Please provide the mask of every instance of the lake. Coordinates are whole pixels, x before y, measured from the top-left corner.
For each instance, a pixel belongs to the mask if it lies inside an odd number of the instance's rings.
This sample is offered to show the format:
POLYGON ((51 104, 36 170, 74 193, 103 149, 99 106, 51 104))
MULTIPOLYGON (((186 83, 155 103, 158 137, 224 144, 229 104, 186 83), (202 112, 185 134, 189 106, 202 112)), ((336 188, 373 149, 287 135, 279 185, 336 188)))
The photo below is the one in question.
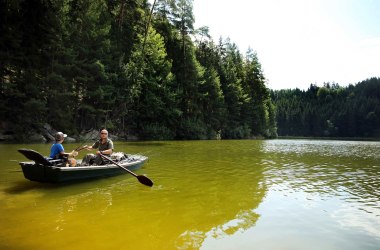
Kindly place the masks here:
MULTIPOLYGON (((20 148, 31 148, 47 156, 50 144, 0 144, 0 171, 0 249, 223 249, 365 249, 380 249, 380 142, 319 140, 217 140, 211 141, 118 142, 114 143, 116 151, 145 154, 150 160, 135 174, 145 174, 155 182, 152 188, 140 184, 137 179, 129 174, 79 183, 59 184, 48 184, 32 182, 24 178, 18 162, 27 160, 16 150, 20 148)), ((80 144, 64 144, 67 152, 75 148, 80 144)), ((80 152, 79 158, 83 157, 84 152, 80 152)))

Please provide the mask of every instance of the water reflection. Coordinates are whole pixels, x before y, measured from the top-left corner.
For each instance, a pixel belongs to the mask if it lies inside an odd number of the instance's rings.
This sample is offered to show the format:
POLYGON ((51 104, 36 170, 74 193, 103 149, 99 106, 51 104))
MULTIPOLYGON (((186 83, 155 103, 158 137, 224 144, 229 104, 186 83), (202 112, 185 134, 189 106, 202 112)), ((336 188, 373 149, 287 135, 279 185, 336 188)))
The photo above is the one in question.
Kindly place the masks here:
POLYGON ((366 209, 359 208, 355 206, 345 205, 335 211, 331 214, 332 218, 338 222, 342 227, 348 227, 363 231, 370 235, 375 237, 380 238, 380 220, 373 220, 373 214, 378 217, 380 216, 378 210, 370 207, 366 209))
POLYGON ((325 194, 332 197, 339 197, 348 202, 352 201, 361 203, 366 206, 380 208, 379 199, 380 195, 379 188, 380 160, 378 152, 380 152, 380 143, 374 142, 367 143, 359 142, 325 141, 285 141, 278 140, 266 142, 263 151, 269 153, 274 157, 269 161, 263 160, 262 164, 266 166, 264 173, 268 184, 281 184, 284 188, 295 191, 299 190, 310 193, 315 192, 321 194, 325 194), (354 154, 354 157, 347 157, 347 154, 354 154), (364 151, 363 149, 364 144, 366 146, 364 151))
POLYGON ((260 149, 263 154, 257 164, 262 168, 262 179, 267 187, 265 196, 257 208, 252 208, 251 212, 257 220, 248 227, 239 224, 238 216, 230 221, 220 225, 207 232, 201 249, 250 249, 255 245, 262 249, 311 249, 328 249, 335 244, 342 249, 377 249, 380 237, 380 195, 379 190, 380 142, 313 141, 309 140, 273 140, 264 141, 260 149), (226 233, 231 225, 231 233, 226 233))
POLYGON ((380 160, 378 152, 380 152, 380 143, 376 142, 317 141, 277 141, 266 141, 263 151, 273 156, 270 160, 262 160, 266 167, 264 173, 265 179, 273 192, 281 192, 284 196, 288 195, 296 199, 302 194, 306 196, 303 204, 324 205, 323 209, 328 213, 331 219, 343 227, 364 232, 368 235, 380 238, 380 220, 375 219, 380 217, 380 195, 379 188, 380 160))
POLYGON ((380 150, 380 142, 354 141, 345 141, 323 140, 268 140, 264 142, 263 148, 263 152, 270 153, 295 154, 300 156, 304 155, 317 154, 323 156, 331 156, 339 158, 350 158, 365 159, 369 158, 380 159, 380 155, 378 153, 380 150))
POLYGON ((178 237, 176 241, 176 249, 198 249, 202 247, 204 243, 207 239, 212 239, 217 240, 229 236, 233 235, 239 232, 243 232, 255 226, 256 223, 259 218, 258 214, 248 209, 247 211, 237 214, 235 218, 223 224, 217 226, 206 232, 200 231, 187 231, 178 237))
MULTIPOLYGON (((158 226, 163 226, 176 234, 174 249, 198 249, 204 240, 210 235, 216 238, 235 233, 246 228, 253 227, 260 216, 252 210, 258 207, 266 192, 261 168, 256 166, 261 154, 257 149, 257 144, 254 150, 250 147, 243 149, 239 147, 237 142, 232 141, 228 143, 221 143, 211 142, 206 144, 202 142, 188 142, 184 144, 171 144, 172 149, 168 151, 170 162, 165 163, 171 167, 165 169, 165 176, 161 176, 159 184, 161 191, 159 195, 164 197, 160 203, 160 207, 166 213, 160 218, 155 218, 155 223, 162 222, 158 226), (239 154, 243 150, 246 154, 239 154)), ((164 162, 154 161, 161 167, 164 162)), ((166 248, 158 243, 158 248, 166 248)), ((166 242, 172 241, 168 238, 166 242)))

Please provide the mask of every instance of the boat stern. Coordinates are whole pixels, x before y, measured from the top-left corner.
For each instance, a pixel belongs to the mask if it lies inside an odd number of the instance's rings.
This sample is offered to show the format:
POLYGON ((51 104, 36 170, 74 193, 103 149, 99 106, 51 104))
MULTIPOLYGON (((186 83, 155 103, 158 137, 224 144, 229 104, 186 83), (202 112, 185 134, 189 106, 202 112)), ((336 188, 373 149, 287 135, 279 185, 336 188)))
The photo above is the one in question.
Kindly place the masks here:
POLYGON ((20 162, 21 167, 25 178, 32 181, 45 182, 54 182, 56 176, 58 179, 59 172, 54 170, 54 168, 34 163, 35 162, 20 162))

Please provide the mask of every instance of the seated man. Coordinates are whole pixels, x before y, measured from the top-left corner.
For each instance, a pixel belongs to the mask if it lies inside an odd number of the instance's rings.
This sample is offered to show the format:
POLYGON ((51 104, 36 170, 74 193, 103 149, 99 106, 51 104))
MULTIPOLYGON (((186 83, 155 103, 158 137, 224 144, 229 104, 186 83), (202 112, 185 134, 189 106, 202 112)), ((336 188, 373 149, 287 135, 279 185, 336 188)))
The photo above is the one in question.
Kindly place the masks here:
POLYGON ((105 154, 103 155, 109 156, 112 154, 113 150, 113 144, 112 140, 108 138, 108 132, 105 128, 100 131, 100 139, 97 141, 91 146, 86 147, 86 149, 91 150, 97 149, 96 154, 88 154, 83 158, 81 166, 94 165, 101 165, 105 164, 105 162, 101 156, 100 153, 105 154))

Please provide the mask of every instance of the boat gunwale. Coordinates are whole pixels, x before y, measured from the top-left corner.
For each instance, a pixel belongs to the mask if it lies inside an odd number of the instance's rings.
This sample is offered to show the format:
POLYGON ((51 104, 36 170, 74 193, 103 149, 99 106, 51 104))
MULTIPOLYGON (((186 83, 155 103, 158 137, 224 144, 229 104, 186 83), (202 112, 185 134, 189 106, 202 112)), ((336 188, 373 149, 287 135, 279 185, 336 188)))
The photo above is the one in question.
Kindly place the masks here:
MULTIPOLYGON (((28 162, 23 161, 25 162, 19 162, 20 165, 28 165, 31 167, 32 165, 36 165, 48 168, 55 170, 64 171, 64 172, 69 171, 91 170, 110 169, 118 168, 120 167, 112 163, 103 165, 99 165, 81 166, 69 167, 71 166, 65 167, 67 166, 49 166, 38 164, 32 161, 26 161, 28 162)), ((138 157, 138 158, 133 161, 127 162, 128 159, 117 162, 119 164, 124 167, 127 167, 142 163, 148 160, 148 157, 141 155, 129 155, 129 158, 138 157)))

